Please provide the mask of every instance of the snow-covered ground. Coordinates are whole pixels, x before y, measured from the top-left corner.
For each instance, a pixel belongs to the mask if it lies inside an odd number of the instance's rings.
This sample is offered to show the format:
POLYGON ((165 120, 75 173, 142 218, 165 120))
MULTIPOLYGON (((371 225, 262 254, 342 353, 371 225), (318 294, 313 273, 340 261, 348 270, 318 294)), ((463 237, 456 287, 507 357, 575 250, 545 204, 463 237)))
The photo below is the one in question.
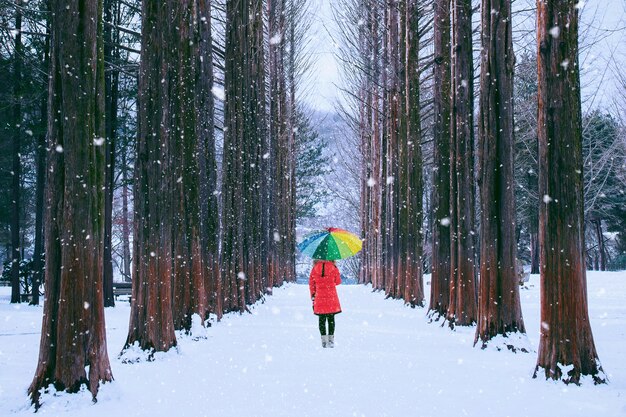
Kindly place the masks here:
MULTIPOLYGON (((336 349, 322 349, 306 286, 292 284, 276 290, 274 295, 245 315, 231 314, 206 331, 208 338, 195 341, 188 337, 179 337, 179 351, 160 355, 152 362, 125 364, 117 357, 127 334, 129 306, 122 302, 106 311, 108 344, 115 382, 101 386, 97 404, 92 404, 89 393, 46 395, 39 414, 59 416, 290 416, 439 416, 578 416, 593 417, 626 416, 626 273, 590 273, 588 275, 590 316, 598 353, 610 380, 609 385, 595 386, 587 379, 581 387, 531 378, 537 355, 473 348, 474 328, 451 331, 437 323, 428 323, 425 309, 410 309, 363 286, 341 286, 339 292, 344 312, 337 317, 336 349)), ((33 376, 37 360, 42 308, 8 304, 9 290, 0 287, 0 416, 31 415, 25 391, 33 376)), ((532 275, 528 289, 522 290, 522 303, 530 348, 537 349, 539 327, 539 298, 538 277, 532 275)))

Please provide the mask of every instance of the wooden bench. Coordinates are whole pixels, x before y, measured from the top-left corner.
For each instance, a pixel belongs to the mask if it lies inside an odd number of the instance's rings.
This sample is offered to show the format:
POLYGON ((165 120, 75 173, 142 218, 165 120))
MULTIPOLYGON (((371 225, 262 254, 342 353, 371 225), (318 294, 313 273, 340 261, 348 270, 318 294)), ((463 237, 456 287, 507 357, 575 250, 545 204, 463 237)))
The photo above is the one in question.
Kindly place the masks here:
POLYGON ((119 295, 120 296, 129 296, 129 303, 130 301, 130 297, 132 294, 132 283, 124 282, 120 282, 122 283, 113 283, 113 291, 114 297, 117 301, 119 295))

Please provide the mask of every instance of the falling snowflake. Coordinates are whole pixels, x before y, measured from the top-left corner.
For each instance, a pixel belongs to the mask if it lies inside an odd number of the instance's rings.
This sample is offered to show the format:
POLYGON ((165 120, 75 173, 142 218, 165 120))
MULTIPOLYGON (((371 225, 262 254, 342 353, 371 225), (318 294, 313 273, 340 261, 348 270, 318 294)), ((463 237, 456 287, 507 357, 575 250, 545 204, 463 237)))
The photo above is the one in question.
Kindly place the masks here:
POLYGON ((439 221, 441 225, 446 227, 450 225, 451 221, 449 217, 445 217, 441 219, 439 221))
POLYGON ((240 271, 237 275, 238 279, 242 280, 246 280, 246 276, 244 272, 242 271, 240 271))
POLYGON ((386 179, 386 184, 388 185, 393 183, 394 181, 394 177, 392 176, 388 176, 386 179))
POLYGON ((56 152, 59 153, 63 153, 64 151, 64 149, 62 145, 58 144, 55 148, 56 152))
POLYGON ((274 232, 273 235, 274 240, 275 242, 279 242, 281 240, 280 235, 278 232, 274 232))
POLYGON ((367 186, 369 187, 373 187, 377 183, 375 179, 371 177, 367 180, 367 186))
POLYGON ((554 200, 547 194, 546 193, 543 197, 543 202, 547 204, 552 201, 554 200))
POLYGON ((558 38, 560 34, 560 30, 559 26, 554 26, 549 30, 549 34, 554 38, 558 38))
POLYGON ((566 71, 569 65, 569 61, 570 60, 566 59, 560 64, 566 71))
POLYGON ((98 137, 94 139, 94 145, 97 146, 102 146, 104 144, 105 140, 105 139, 101 137, 98 137))

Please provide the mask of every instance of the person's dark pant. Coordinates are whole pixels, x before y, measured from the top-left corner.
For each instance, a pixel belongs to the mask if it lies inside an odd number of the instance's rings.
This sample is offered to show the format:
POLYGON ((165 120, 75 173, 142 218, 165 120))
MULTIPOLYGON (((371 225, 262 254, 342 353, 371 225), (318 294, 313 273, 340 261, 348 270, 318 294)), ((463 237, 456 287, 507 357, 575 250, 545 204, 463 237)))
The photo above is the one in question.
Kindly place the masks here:
POLYGON ((322 336, 328 334, 329 335, 334 335, 335 323, 335 322, 334 318, 335 314, 322 314, 318 316, 319 318, 319 329, 322 336), (328 333, 327 333, 326 328, 326 322, 328 322, 328 333))

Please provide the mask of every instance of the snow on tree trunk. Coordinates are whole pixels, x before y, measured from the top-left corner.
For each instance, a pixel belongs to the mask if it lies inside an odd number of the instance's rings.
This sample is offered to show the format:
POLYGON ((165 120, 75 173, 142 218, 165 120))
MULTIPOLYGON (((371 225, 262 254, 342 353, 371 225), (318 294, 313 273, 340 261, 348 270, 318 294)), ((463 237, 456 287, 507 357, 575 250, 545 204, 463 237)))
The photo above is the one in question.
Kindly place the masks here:
POLYGON ((539 191, 541 200, 539 218, 541 289, 541 329, 535 377, 541 372, 548 378, 578 384, 582 375, 591 375, 596 383, 604 382, 605 378, 596 351, 589 321, 585 265, 583 179, 580 83, 578 61, 578 11, 573 1, 538 0, 538 30, 537 34, 538 86, 539 191))
POLYGON ((38 405, 41 389, 53 384, 56 388, 76 392, 86 383, 95 400, 100 381, 112 381, 112 376, 107 350, 103 298, 102 264, 103 260, 104 159, 104 71, 101 18, 102 2, 55 0, 51 2, 52 30, 48 125, 49 152, 47 185, 46 244, 46 298, 38 364, 35 376, 29 388, 29 394, 34 404, 38 405))

